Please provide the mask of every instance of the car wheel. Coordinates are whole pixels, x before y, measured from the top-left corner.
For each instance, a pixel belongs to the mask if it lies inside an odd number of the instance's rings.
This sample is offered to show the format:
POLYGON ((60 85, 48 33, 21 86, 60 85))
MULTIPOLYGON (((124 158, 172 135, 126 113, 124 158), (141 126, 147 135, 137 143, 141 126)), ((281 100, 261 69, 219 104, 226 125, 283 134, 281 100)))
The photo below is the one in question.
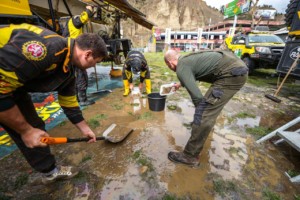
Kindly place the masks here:
POLYGON ((299 0, 293 0, 295 1, 290 1, 290 2, 287 7, 285 17, 286 24, 289 28, 292 24, 293 19, 297 12, 297 8, 299 3, 299 0))
POLYGON ((252 59, 248 57, 245 57, 242 59, 244 63, 245 63, 249 70, 249 74, 253 73, 253 72, 255 68, 255 63, 252 59))

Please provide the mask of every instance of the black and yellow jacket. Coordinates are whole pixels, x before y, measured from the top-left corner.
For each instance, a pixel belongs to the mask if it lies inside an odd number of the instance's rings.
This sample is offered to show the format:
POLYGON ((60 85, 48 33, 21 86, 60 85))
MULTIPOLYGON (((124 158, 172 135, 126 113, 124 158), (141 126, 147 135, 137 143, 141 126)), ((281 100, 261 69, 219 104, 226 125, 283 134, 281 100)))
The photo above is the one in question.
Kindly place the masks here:
POLYGON ((140 83, 143 83, 145 79, 150 79, 150 72, 149 67, 146 60, 144 56, 141 52, 133 50, 129 52, 125 61, 122 73, 123 80, 127 80, 131 83, 132 83, 133 73, 132 71, 134 67, 139 69, 135 71, 141 72, 140 73, 140 83), (136 59, 140 62, 140 66, 133 66, 132 61, 134 61, 136 59))
POLYGON ((74 46, 74 40, 70 38, 64 38, 49 30, 44 28, 27 24, 11 25, 0 27, 0 112, 10 108, 14 105, 14 101, 12 97, 13 93, 18 91, 19 89, 23 89, 29 92, 43 92, 58 91, 58 100, 66 115, 72 123, 77 123, 82 121, 83 117, 76 98, 75 81, 74 69, 70 62, 72 55, 72 50, 74 46))
POLYGON ((91 18, 93 14, 90 10, 86 9, 86 11, 83 11, 80 16, 74 16, 70 19, 69 19, 65 28, 62 35, 65 37, 69 37, 74 38, 78 37, 83 32, 82 27, 88 22, 89 18, 91 18))

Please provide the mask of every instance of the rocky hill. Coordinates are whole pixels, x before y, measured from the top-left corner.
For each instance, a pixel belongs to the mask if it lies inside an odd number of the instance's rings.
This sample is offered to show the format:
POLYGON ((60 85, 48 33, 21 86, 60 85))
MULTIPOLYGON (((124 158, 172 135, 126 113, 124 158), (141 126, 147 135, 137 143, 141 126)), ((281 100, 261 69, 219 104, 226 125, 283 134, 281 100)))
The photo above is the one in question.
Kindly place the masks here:
MULTIPOLYGON (((216 23, 223 20, 223 15, 216 9, 208 6, 205 1, 199 0, 127 0, 131 5, 139 10, 147 16, 146 18, 153 23, 164 33, 165 28, 172 28, 172 30, 178 30, 197 31, 197 27, 202 27, 208 25, 210 18, 212 24, 216 23)), ((121 24, 123 28, 125 37, 131 38, 135 47, 142 47, 146 46, 148 40, 151 33, 151 31, 140 26, 135 24, 129 20, 121 24)))
MULTIPOLYGON (((160 31, 164 33, 166 28, 170 28, 174 31, 197 31, 197 28, 207 26, 211 20, 211 24, 215 24, 219 22, 223 21, 223 14, 218 10, 207 5, 205 1, 201 0, 127 0, 131 5, 139 10, 146 15, 147 20, 153 22, 160 31)), ((146 46, 151 34, 151 31, 136 24, 131 20, 127 20, 122 23, 123 33, 124 37, 130 38, 133 42, 134 47, 144 47, 146 46)), ((252 19, 251 14, 247 13, 248 14, 239 15, 239 19, 250 20, 252 19)), ((284 21, 284 15, 279 13, 276 17, 275 21, 284 21)), ((259 9, 275 9, 270 5, 264 5, 257 8, 259 9)))

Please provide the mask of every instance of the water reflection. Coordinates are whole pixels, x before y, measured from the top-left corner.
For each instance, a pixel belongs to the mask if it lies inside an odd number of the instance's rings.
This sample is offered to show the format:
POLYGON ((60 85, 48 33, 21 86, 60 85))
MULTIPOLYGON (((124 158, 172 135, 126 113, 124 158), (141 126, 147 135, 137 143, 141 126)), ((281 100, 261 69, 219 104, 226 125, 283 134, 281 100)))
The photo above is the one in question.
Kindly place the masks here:
POLYGON ((254 127, 259 126, 261 118, 260 116, 256 116, 255 118, 238 118, 236 124, 241 127, 247 126, 248 127, 254 127))

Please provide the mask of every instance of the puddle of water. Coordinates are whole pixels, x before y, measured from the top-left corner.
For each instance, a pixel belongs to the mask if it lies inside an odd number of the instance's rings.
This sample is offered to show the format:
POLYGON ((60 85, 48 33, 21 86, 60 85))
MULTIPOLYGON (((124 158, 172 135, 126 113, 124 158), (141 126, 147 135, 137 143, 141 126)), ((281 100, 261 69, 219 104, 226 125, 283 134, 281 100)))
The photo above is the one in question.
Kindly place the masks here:
POLYGON ((226 134, 225 136, 217 133, 216 131, 212 134, 211 145, 209 150, 209 162, 211 166, 211 172, 219 174, 225 179, 233 179, 233 178, 237 179, 241 176, 242 172, 243 166, 246 162, 248 157, 244 138, 239 137, 235 135, 229 135, 233 133, 226 134))
POLYGON ((88 183, 84 183, 80 185, 75 187, 75 195, 74 200, 88 200, 88 199, 90 195, 91 190, 88 183))
MULTIPOLYGON (((123 87, 122 78, 123 77, 111 77, 110 75, 111 67, 106 66, 102 66, 99 64, 97 64, 96 68, 96 72, 94 67, 86 69, 89 77, 88 84, 88 88, 87 92, 90 93, 98 91, 107 89, 112 90, 116 88, 120 88, 123 87)), ((117 67, 119 66, 113 68, 116 69, 121 69, 122 71, 122 67, 117 67)))
MULTIPOLYGON (((180 147, 184 147, 190 136, 191 131, 184 126, 184 124, 190 124, 193 120, 193 116, 195 108, 193 106, 190 101, 186 100, 176 102, 177 110, 180 110, 180 112, 168 110, 168 108, 166 108, 165 115, 165 126, 170 130, 169 132, 169 136, 174 138, 175 139, 170 138, 169 141, 173 141, 173 144, 180 147)), ((174 104, 174 102, 170 101, 172 102, 168 102, 168 104, 174 104)), ((177 148, 177 150, 181 150, 179 149, 177 148)))
POLYGON ((134 188, 138 188, 141 181, 140 175, 139 177, 138 174, 138 170, 135 166, 131 164, 126 170, 127 172, 121 177, 115 177, 109 180, 105 185, 102 190, 101 195, 101 199, 128 199, 129 197, 134 199, 143 197, 141 193, 136 193, 134 188))
POLYGON ((237 118, 237 120, 236 124, 241 127, 245 127, 245 126, 253 128, 254 127, 259 126, 261 118, 260 116, 256 116, 255 118, 237 118))

